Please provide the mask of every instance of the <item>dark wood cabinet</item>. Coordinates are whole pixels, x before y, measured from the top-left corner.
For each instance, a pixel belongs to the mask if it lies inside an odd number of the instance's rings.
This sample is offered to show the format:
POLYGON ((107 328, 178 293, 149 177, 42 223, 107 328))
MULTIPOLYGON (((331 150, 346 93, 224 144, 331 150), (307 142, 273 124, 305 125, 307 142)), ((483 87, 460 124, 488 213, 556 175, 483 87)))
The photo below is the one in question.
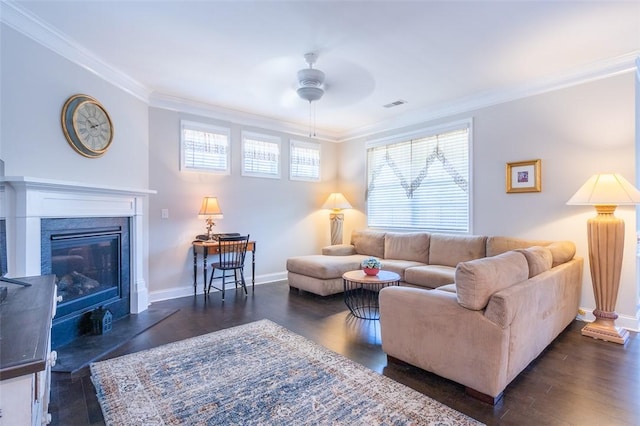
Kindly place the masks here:
POLYGON ((32 285, 27 287, 11 284, 0 283, 8 289, 8 296, 0 305, 0 393, 2 397, 0 401, 0 425, 41 425, 49 422, 48 410, 51 366, 55 363, 56 353, 51 351, 51 327, 57 301, 56 296, 55 275, 18 278, 32 285))

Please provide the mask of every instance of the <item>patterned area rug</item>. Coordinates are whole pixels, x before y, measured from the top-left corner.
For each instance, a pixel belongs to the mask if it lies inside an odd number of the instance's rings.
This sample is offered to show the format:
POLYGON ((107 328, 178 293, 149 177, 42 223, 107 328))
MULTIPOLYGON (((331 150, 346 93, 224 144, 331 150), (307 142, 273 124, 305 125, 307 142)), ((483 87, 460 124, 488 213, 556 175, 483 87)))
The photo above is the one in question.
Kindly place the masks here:
POLYGON ((107 425, 278 425, 334 424, 333 425, 475 425, 480 423, 415 391, 287 330, 268 320, 267 319, 96 363, 91 364, 92 377, 107 425))

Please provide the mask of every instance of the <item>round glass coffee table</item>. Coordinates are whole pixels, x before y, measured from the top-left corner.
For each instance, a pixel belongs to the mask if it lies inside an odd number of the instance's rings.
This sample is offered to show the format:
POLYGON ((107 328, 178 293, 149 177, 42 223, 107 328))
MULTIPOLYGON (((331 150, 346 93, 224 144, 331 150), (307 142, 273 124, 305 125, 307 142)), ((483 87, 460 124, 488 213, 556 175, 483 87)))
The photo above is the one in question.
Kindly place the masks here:
POLYGON ((400 275, 394 272, 382 270, 377 275, 373 276, 366 275, 362 270, 355 270, 343 273, 344 297, 345 303, 354 316, 363 319, 375 320, 379 319, 379 307, 378 294, 381 289, 385 287, 394 285, 399 287, 400 275))

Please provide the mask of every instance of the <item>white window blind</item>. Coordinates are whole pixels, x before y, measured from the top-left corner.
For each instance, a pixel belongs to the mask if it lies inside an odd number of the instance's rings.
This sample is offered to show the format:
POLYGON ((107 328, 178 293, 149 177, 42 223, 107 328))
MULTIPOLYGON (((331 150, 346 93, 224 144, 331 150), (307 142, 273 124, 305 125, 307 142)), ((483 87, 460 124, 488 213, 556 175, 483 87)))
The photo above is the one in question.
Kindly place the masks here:
POLYGON ((200 123, 185 121, 181 121, 181 170, 188 170, 210 172, 226 174, 230 174, 230 129, 200 123))
POLYGON ((280 138, 268 135, 248 132, 242 132, 242 149, 243 153, 242 162, 242 175, 250 176, 276 178, 280 178, 280 148, 281 142, 280 138))
POLYGON ((290 140, 290 180, 320 181, 320 162, 321 148, 319 143, 290 140))
POLYGON ((470 232, 470 154, 470 126, 466 122, 462 128, 403 141, 371 147, 367 150, 367 208, 368 226, 373 227, 419 229, 442 232, 470 232))

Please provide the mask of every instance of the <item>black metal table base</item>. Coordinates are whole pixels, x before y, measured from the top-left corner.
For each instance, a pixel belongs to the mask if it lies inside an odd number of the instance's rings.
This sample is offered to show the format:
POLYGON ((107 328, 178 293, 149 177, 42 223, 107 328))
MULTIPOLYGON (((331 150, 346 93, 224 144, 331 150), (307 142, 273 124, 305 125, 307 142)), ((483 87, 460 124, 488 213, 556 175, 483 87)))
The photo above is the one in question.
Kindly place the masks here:
POLYGON ((358 318, 372 320, 378 320, 380 316, 379 313, 379 303, 378 299, 379 291, 383 288, 392 285, 399 285, 398 281, 389 283, 371 284, 355 282, 344 279, 344 297, 345 303, 353 315, 358 318))

